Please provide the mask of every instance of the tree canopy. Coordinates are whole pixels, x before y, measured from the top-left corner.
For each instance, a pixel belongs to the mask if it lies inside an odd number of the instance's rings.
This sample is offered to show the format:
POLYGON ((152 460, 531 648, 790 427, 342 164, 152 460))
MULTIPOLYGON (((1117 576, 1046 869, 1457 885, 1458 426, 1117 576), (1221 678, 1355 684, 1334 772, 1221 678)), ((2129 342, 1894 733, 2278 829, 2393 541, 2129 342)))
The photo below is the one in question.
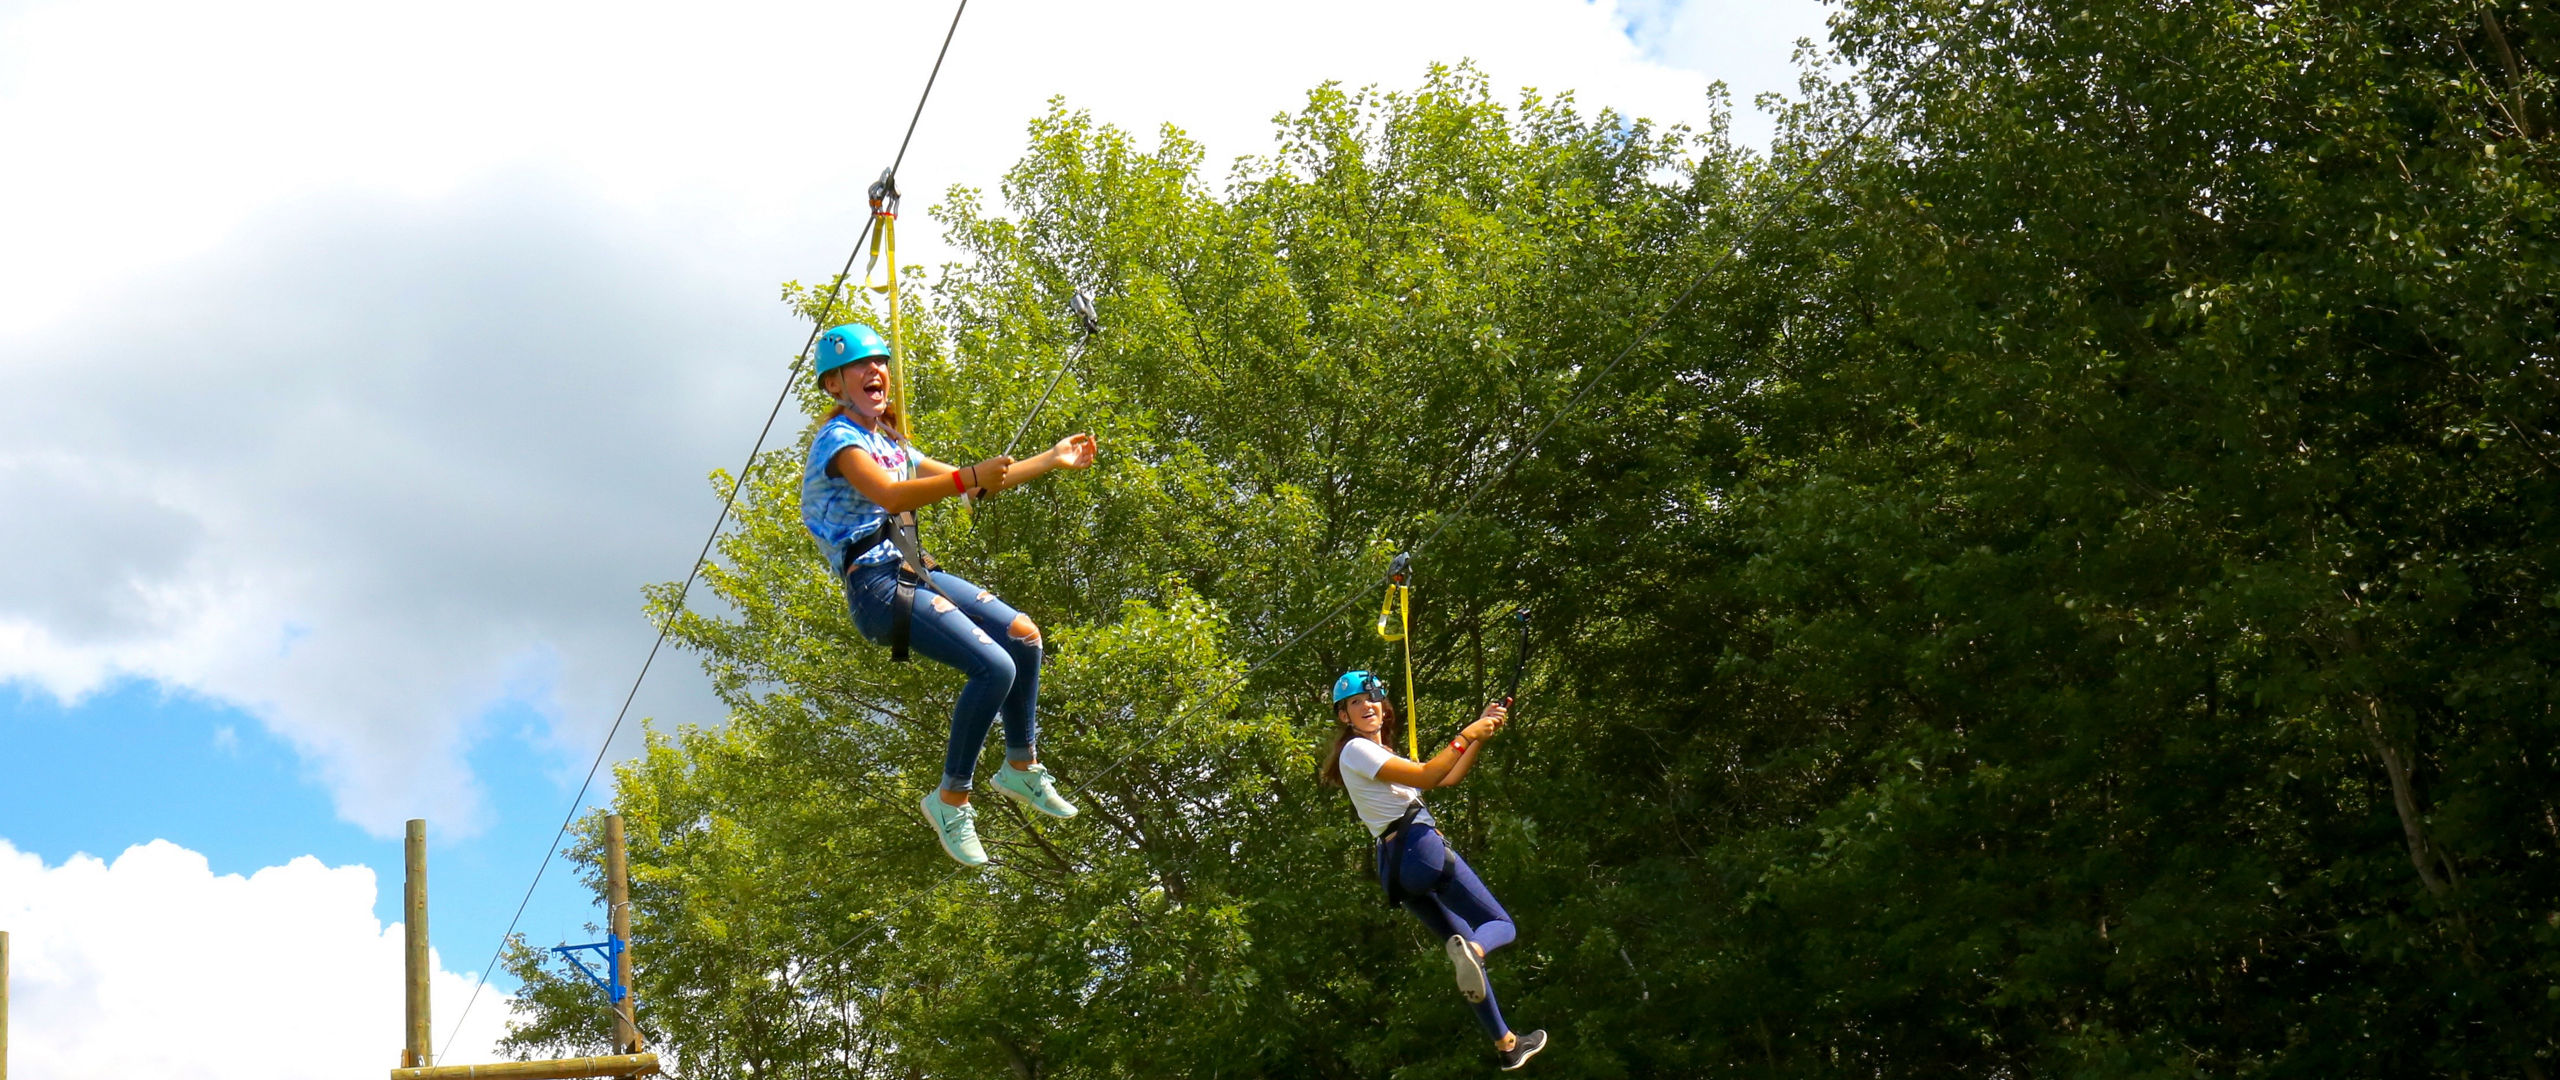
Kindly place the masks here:
MULTIPOLYGON (((1767 153, 1534 93, 1507 97, 1473 67, 1434 69, 1411 91, 1315 89, 1262 156, 1209 178, 1198 146, 1169 128, 1150 144, 1062 103, 1040 118, 998 193, 952 189, 934 216, 966 258, 935 276, 906 333, 922 447, 959 462, 997 452, 1063 357, 1069 292, 1095 292, 1107 330, 1064 381, 1034 437, 1092 429, 1102 465, 925 522, 929 547, 1044 625, 1043 754, 1085 815, 1037 822, 987 800, 991 870, 956 875, 912 810, 936 776, 956 675, 864 644, 797 517, 800 446, 760 460, 705 579, 724 607, 683 611, 660 585, 649 608, 710 670, 729 715, 663 729, 616 776, 630 835, 641 1023, 683 1076, 1457 1077, 1489 1059, 1420 928, 1378 903, 1364 830, 1315 770, 1332 728, 1322 689, 1345 667, 1394 665, 1365 622, 1388 557, 1415 544, 1421 731, 1443 738, 1508 679, 1518 615, 1531 625, 1521 716, 1435 810, 1523 930, 1493 968, 1513 1023, 1558 1036, 1534 1068, 1558 1076, 2547 1076, 2560 1052, 2560 549, 2553 70, 2560 24, 2543 4, 1854 1, 1767 153)), ((518 945, 517 1051, 555 1054, 605 1043, 596 993, 518 945)))

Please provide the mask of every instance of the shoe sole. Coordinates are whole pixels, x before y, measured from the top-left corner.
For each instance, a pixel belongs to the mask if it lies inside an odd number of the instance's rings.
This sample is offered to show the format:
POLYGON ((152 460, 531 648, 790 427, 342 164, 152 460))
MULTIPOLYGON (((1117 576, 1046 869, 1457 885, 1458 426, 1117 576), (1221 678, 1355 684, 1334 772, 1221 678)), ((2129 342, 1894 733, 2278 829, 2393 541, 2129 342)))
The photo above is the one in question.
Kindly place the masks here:
POLYGON ((1502 1065, 1500 1071, 1513 1071, 1522 1067, 1532 1058, 1545 1048, 1547 1041, 1542 1038, 1537 1044, 1517 1059, 1502 1065))
POLYGON ((935 823, 929 804, 938 797, 936 792, 928 791, 920 802, 919 807, 925 818, 928 827, 935 835, 938 843, 950 858, 964 866, 975 868, 986 865, 986 860, 973 862, 953 847, 945 837, 944 830, 935 823))
POLYGON ((1480 1003, 1486 998, 1485 983, 1486 979, 1482 966, 1463 937, 1453 934, 1443 945, 1453 965, 1458 990, 1469 1002, 1480 1003))
POLYGON ((1042 815, 1061 820, 1071 819, 1076 816, 1076 811, 1072 806, 1066 814, 1054 813, 1042 807, 1029 796, 1019 793, 999 782, 992 784, 998 791, 1024 807, 1042 815))

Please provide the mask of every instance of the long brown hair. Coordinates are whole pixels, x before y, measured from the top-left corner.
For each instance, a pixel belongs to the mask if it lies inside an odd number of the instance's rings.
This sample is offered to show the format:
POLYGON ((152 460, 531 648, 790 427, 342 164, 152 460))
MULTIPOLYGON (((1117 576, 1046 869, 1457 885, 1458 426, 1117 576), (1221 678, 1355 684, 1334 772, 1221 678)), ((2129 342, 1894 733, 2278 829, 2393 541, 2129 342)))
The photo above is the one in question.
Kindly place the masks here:
MULTIPOLYGON (((1335 708, 1337 730, 1329 752, 1320 764, 1319 779, 1327 786, 1343 787, 1340 759, 1343 747, 1353 739, 1362 737, 1349 724, 1344 703, 1338 703, 1335 708)), ((1391 701, 1381 702, 1384 713, 1380 734, 1386 745, 1391 747, 1402 733, 1401 715, 1391 701)))

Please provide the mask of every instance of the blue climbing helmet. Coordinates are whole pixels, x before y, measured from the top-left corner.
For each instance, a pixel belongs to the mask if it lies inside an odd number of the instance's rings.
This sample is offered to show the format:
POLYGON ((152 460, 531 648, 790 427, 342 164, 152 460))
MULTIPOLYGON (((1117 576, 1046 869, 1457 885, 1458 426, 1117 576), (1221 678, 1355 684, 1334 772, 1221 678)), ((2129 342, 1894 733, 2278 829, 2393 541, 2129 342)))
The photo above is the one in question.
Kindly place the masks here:
POLYGON ((876 357, 888 358, 891 354, 885 341, 878 332, 868 325, 856 323, 837 326, 821 334, 815 346, 814 373, 820 377, 835 369, 876 357))
POLYGON ((1365 670, 1353 670, 1345 673, 1336 680, 1333 689, 1333 703, 1337 706, 1346 700, 1359 696, 1367 695, 1381 701, 1386 699, 1386 685, 1370 672, 1365 670))

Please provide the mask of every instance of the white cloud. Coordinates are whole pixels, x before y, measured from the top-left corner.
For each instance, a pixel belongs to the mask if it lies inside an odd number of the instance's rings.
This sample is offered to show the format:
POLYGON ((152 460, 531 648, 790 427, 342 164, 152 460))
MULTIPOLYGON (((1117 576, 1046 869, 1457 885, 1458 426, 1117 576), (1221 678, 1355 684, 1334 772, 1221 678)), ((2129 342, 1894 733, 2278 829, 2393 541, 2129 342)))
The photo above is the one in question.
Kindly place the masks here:
MULTIPOLYGON (((0 231, 19 252, 0 266, 1 313, 34 319, 137 265, 201 252, 230 236, 257 208, 346 187, 434 199, 489 173, 536 161, 575 177, 588 197, 627 206, 687 203, 711 225, 803 227, 855 223, 861 186, 888 161, 950 16, 946 4, 853 5, 787 0, 720 5, 479 0, 415 7, 265 0, 210 6, 171 0, 25 0, 0 15, 0 143, 39 167, 0 174, 0 231)), ((935 192, 954 179, 986 185, 1017 150, 1022 125, 1055 93, 1136 131, 1173 121, 1209 141, 1215 161, 1265 148, 1268 120, 1321 80, 1408 86, 1429 62, 1475 58, 1500 84, 1537 86, 1665 120, 1701 121, 1710 76, 1746 87, 1785 85, 1786 50, 1796 32, 1822 33, 1819 2, 1434 0, 1387 4, 1330 0, 1275 7, 1138 0, 1071 5, 1024 0, 975 0, 961 25, 912 152, 911 191, 935 192)), ((840 250, 847 228, 802 251, 840 250)))
MULTIPOLYGON (((0 928, 11 932, 11 1064, 17 1075, 65 1080, 151 1076, 180 1080, 331 1080, 382 1075, 397 1064, 403 1040, 403 929, 375 918, 377 875, 365 866, 327 867, 309 856, 247 876, 211 874, 205 857, 162 840, 130 848, 111 863, 81 855, 53 868, 0 839, 0 928)), ((508 1009, 502 999, 481 1002, 455 1040, 450 1062, 490 1061, 508 1009)), ((430 991, 441 1041, 472 988, 468 976, 443 970, 439 958, 430 991)))
MULTIPOLYGON (((861 225, 861 188, 889 159, 950 14, 943 4, 859 5, 793 0, 718 5, 472 0, 425 6, 350 5, 320 0, 0 0, 0 300, 0 568, 0 676, 71 698, 134 675, 241 705, 316 763, 343 816, 384 836, 413 815, 466 835, 484 816, 466 755, 493 703, 515 700, 555 718, 556 770, 581 771, 648 641, 636 589, 681 574, 714 510, 700 476, 736 465, 801 334, 774 300, 777 282, 830 272, 861 225)), ((955 182, 991 189, 1052 94, 1140 133, 1173 122, 1207 143, 1213 163, 1269 149, 1270 121, 1321 80, 1409 87, 1430 62, 1474 58, 1498 85, 1575 91, 1584 106, 1703 124, 1709 75, 1685 66, 1691 36, 1730 38, 1693 4, 1659 10, 1561 0, 1321 0, 1277 9, 1141 0, 1086 5, 974 0, 954 43, 905 170, 913 209, 955 182)), ((713 718, 700 678, 681 657, 664 657, 637 711, 685 721, 713 718)), ((908 261, 941 261, 930 227, 908 231, 908 261)))
POLYGON ((1745 144, 1765 148, 1774 135, 1774 119, 1752 107, 1759 95, 1773 92, 1793 99, 1797 95, 1799 70, 1793 55, 1802 40, 1828 49, 1828 19, 1837 7, 1814 0, 1619 0, 1616 6, 1622 24, 1648 58, 1673 67, 1700 72, 1726 82, 1736 105, 1734 136, 1745 144))
MULTIPOLYGON (((736 428, 759 418, 792 346, 763 344, 791 333, 766 281, 706 273, 725 253, 669 242, 647 216, 601 210, 540 177, 501 177, 429 202, 350 195, 265 211, 240 238, 195 263, 130 283, 154 301, 139 312, 112 308, 18 336, 12 362, 0 366, 0 489, 12 502, 6 527, 63 554, 0 580, 0 672, 72 698, 132 672, 241 705, 323 767, 343 816, 386 836, 407 816, 433 816, 458 836, 478 825, 480 801, 463 758, 489 705, 515 699, 565 716, 559 740, 589 753, 650 634, 637 609, 640 583, 678 575, 715 509, 700 476, 741 453, 736 428)), ((697 679, 673 656, 641 712, 708 720, 697 679)))

